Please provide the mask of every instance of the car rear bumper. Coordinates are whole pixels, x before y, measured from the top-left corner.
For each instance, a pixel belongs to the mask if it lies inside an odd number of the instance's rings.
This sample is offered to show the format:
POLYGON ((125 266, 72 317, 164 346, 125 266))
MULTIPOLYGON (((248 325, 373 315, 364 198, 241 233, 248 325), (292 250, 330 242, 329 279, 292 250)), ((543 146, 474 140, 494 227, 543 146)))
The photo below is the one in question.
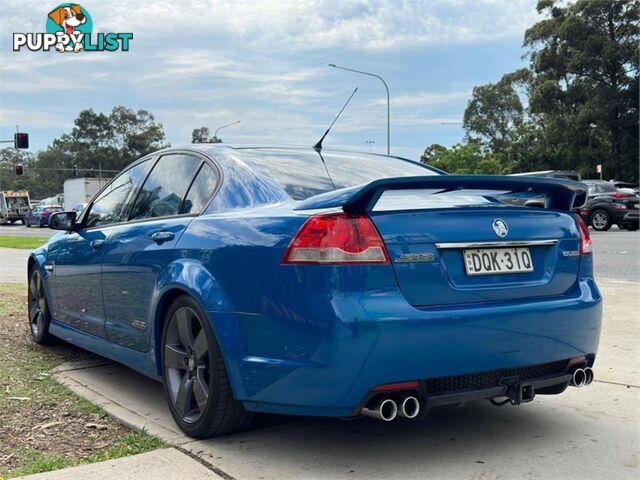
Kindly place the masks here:
MULTIPOLYGON (((247 355, 229 364, 235 392, 249 410, 276 413, 325 416, 349 416, 355 413, 374 387, 389 383, 418 380, 424 385, 430 380, 480 374, 505 369, 515 369, 565 361, 580 356, 587 356, 592 364, 598 346, 601 321, 601 295, 592 279, 581 279, 572 291, 561 297, 495 304, 478 304, 455 307, 419 309, 409 306, 401 295, 372 294, 365 297, 343 298, 336 310, 341 319, 338 323, 329 322, 326 328, 312 336, 313 342, 301 349, 292 326, 290 350, 297 352, 296 358, 279 359, 247 355)), ((473 390, 482 398, 495 397, 500 385, 495 385, 473 390)), ((565 367, 552 374, 562 378, 565 367)), ((562 384, 567 379, 561 378, 555 384, 562 384)))
POLYGON ((629 224, 633 224, 637 225, 639 223, 640 217, 640 211, 636 210, 632 210, 625 214, 622 220, 622 223, 629 224))

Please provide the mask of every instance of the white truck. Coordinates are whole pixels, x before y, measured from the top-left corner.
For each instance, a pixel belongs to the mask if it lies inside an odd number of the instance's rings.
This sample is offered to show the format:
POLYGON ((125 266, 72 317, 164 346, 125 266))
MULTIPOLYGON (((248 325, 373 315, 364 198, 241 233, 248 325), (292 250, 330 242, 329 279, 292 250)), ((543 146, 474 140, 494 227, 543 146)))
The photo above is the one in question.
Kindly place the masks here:
POLYGON ((0 224, 12 223, 20 219, 24 224, 24 218, 31 209, 29 194, 27 190, 20 190, 18 191, 0 191, 0 224))
POLYGON ((63 206, 66 211, 75 210, 81 210, 93 197, 100 189, 110 181, 110 179, 100 178, 73 178, 65 181, 63 186, 64 196, 64 201, 63 206))

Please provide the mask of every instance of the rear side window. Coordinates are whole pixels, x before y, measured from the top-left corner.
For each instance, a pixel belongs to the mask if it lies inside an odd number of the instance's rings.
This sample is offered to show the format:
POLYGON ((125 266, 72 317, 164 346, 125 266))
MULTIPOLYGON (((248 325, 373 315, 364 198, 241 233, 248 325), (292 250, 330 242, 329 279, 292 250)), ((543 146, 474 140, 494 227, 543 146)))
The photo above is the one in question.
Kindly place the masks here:
POLYGON ((190 187, 186 197, 180 209, 180 214, 199 213, 204 207, 216 188, 218 181, 218 177, 214 170, 205 162, 202 166, 195 179, 190 187))
POLYGON ((193 156, 178 154, 169 154, 161 157, 145 181, 138 194, 131 213, 130 220, 178 215, 181 203, 202 160, 193 156))
POLYGON ((146 175, 150 166, 151 161, 147 160, 130 168, 115 179, 101 192, 99 196, 92 204, 85 223, 85 227, 92 227, 116 223, 120 221, 123 208, 134 186, 138 184, 146 175))

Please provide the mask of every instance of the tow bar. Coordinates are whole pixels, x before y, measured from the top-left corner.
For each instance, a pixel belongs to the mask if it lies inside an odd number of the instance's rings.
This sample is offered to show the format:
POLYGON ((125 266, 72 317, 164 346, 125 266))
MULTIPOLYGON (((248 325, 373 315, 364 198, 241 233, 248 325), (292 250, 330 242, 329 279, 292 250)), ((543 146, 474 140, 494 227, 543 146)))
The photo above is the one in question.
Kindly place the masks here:
POLYGON ((506 377, 500 380, 500 384, 507 387, 506 395, 510 404, 514 405, 518 405, 522 403, 526 403, 531 401, 535 398, 535 393, 533 385, 524 383, 521 382, 519 377, 515 376, 516 377, 506 377))

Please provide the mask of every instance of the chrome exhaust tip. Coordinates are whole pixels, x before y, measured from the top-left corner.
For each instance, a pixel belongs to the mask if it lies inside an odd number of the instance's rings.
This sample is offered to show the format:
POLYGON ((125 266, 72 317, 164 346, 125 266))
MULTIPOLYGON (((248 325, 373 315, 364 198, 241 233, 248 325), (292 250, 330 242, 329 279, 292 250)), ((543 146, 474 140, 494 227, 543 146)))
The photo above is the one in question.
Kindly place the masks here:
POLYGON ((398 407, 395 401, 391 399, 385 399, 378 403, 376 407, 372 408, 362 408, 361 413, 366 416, 378 419, 384 421, 389 422, 395 419, 398 414, 398 407))
POLYGON ((571 385, 575 387, 581 387, 585 385, 586 377, 586 373, 584 369, 579 368, 574 371, 572 376, 571 385))
POLYGON ((402 402, 398 414, 400 416, 409 419, 413 419, 417 417, 420 411, 420 403, 416 397, 412 396, 407 396, 402 402))
POLYGON ((585 375, 585 380, 584 384, 585 386, 589 385, 593 382, 594 378, 594 374, 593 370, 589 367, 588 367, 584 369, 585 375))

